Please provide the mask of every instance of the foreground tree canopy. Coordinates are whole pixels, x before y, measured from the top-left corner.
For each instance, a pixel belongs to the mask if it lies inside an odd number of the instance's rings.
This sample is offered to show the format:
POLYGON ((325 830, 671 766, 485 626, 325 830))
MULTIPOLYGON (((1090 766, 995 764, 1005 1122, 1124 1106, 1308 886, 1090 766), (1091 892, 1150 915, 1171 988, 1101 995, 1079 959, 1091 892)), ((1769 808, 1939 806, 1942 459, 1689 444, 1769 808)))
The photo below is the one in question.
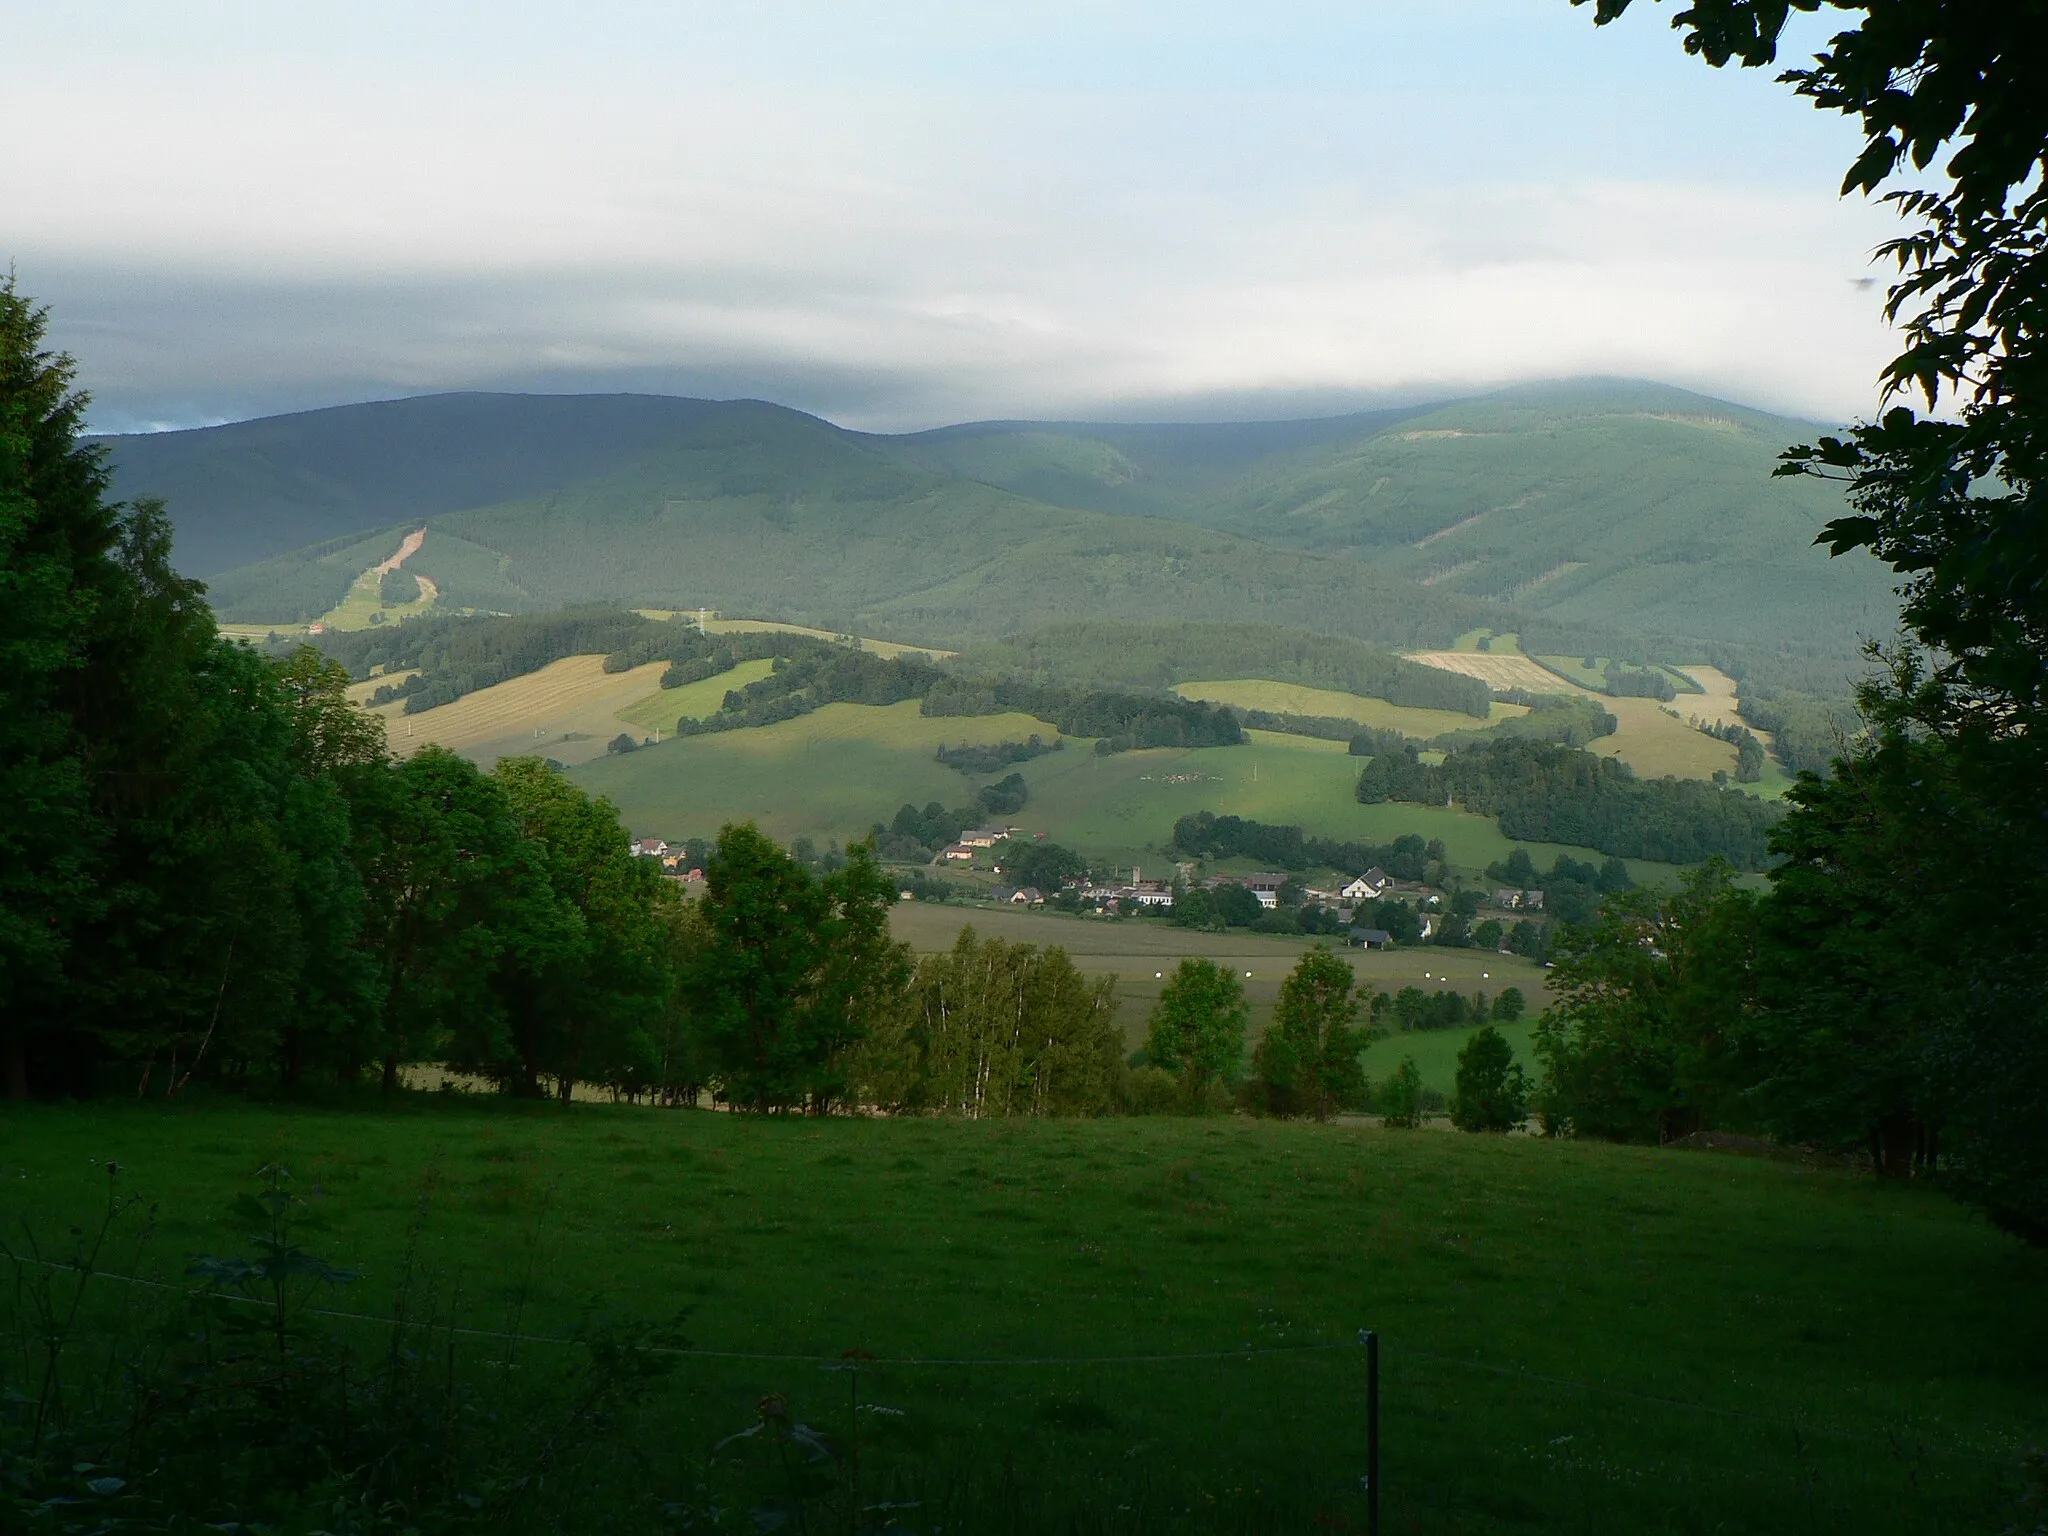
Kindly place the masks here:
MULTIPOLYGON (((2043 483, 2048 427, 2048 20, 2040 4, 1909 0, 1695 0, 1672 16, 1688 50, 1714 65, 1772 66, 1794 12, 1838 14, 1844 25, 1809 63, 1779 77, 1818 107, 1858 119, 1866 141, 1841 183, 1844 195, 1882 193, 1908 227, 1882 250, 1898 269, 1885 306, 1906 340, 1881 379, 1890 406, 1878 420, 1788 452, 1781 472, 1842 478, 1854 511, 1819 534, 1834 554, 1865 547, 1901 574, 1906 636, 1861 693, 1870 732, 1828 784, 1802 777, 1773 841, 1783 858, 1763 928, 1796 952, 1781 962, 1764 945, 1751 985, 1779 1067, 1752 1087, 1744 1106, 1795 1133, 1860 1126, 1880 1167, 1938 1166, 2015 1229, 2048 1239, 2048 976, 2038 938, 2048 923, 2048 821, 2040 812, 2048 774, 2048 515, 2043 483)), ((1688 1043, 1668 1054, 1681 1102, 1698 1110, 1712 1086, 1685 1065, 1729 1062, 1660 1003, 1641 1012, 1688 1043)), ((1563 1056, 1591 1070, 1618 1003, 1572 1018, 1586 1051, 1563 1056)), ((1630 11, 1630 0, 1594 0, 1603 25, 1630 11)), ((1614 998, 1647 998, 1653 990, 1631 981, 1614 998)))

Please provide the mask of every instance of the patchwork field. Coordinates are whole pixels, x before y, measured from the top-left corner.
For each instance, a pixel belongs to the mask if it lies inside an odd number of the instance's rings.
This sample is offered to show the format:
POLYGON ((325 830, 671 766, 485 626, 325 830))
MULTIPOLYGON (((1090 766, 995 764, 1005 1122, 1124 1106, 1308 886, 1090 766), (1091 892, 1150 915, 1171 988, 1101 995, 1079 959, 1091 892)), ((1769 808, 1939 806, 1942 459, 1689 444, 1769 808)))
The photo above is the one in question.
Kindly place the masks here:
MULTIPOLYGON (((903 802, 965 804, 975 783, 935 760, 940 744, 987 743, 1053 734, 1044 723, 1020 714, 927 720, 910 701, 882 708, 839 703, 776 725, 676 739, 632 754, 590 761, 576 771, 577 782, 612 799, 635 833, 668 837, 714 834, 725 823, 752 820, 780 841, 808 835, 821 846, 834 839, 842 843, 865 836, 874 821, 888 821, 903 802)), ((1085 744, 1057 756, 1087 757, 1085 744)))
POLYGON ((656 661, 623 673, 605 673, 601 656, 577 656, 558 661, 536 672, 474 692, 445 705, 408 716, 399 702, 380 706, 394 751, 405 755, 433 742, 488 765, 504 755, 539 754, 572 764, 603 754, 607 742, 627 727, 616 712, 659 692, 658 680, 668 664, 656 661))
MULTIPOLYGON (((785 1393, 793 1417, 860 1444, 864 1497, 952 1531, 1362 1531, 1363 1413, 1359 1328, 1384 1339, 1382 1496, 1389 1531, 1480 1533, 1781 1531, 1876 1536, 2000 1530, 2018 1513, 2013 1468, 2037 1435, 2048 1378, 2048 1262, 1926 1188, 1888 1187, 1850 1172, 1681 1151, 1230 1119, 991 1122, 772 1119, 631 1108, 408 1098, 344 1111, 218 1103, 16 1106, 0 1128, 0 1219, 52 1249, 105 1206, 110 1162, 155 1214, 115 1226, 108 1268, 170 1283, 161 1293, 96 1281, 81 1317, 89 1332, 174 1303, 189 1255, 250 1252, 236 1204, 266 1164, 284 1165, 320 1220, 299 1241, 364 1278, 322 1295, 331 1312, 389 1318, 409 1277, 414 1302, 477 1334, 431 1333, 422 1351, 464 1383, 505 1395, 565 1378, 578 1353, 565 1340, 596 1317, 681 1321, 687 1349, 647 1402, 606 1422, 617 1473, 594 1479, 617 1531, 662 1528, 662 1505, 714 1492, 737 1508, 774 1507, 712 1444, 755 1423, 765 1394, 785 1393)), ((393 1337, 388 1325, 319 1322, 374 1355, 393 1337)), ((11 1285, 0 1318, 24 1323, 11 1285)))
MULTIPOLYGON (((1720 681, 1706 696, 1683 693, 1670 707, 1650 698, 1613 698, 1588 687, 1577 687, 1523 655, 1462 651, 1413 653, 1410 660, 1479 678, 1498 688, 1522 688, 1545 693, 1580 693, 1595 699, 1618 720, 1617 733, 1593 743, 1587 750, 1625 762, 1640 776, 1710 778, 1716 770, 1733 774, 1738 754, 1733 746, 1702 734, 1681 718, 1674 718, 1666 709, 1707 717, 1707 700, 1720 697, 1722 688, 1732 712, 1734 682, 1709 666, 1683 669, 1704 685, 1707 675, 1720 681)), ((1781 789, 1782 776, 1767 772, 1767 784, 1756 787, 1760 793, 1781 789)))
POLYGON ((1458 711, 1409 707, 1339 691, 1264 679, 1235 679, 1177 684, 1174 690, 1182 696, 1252 710, 1349 719, 1364 725, 1397 730, 1423 739, 1451 731, 1468 730, 1528 713, 1527 706, 1491 701, 1485 723, 1458 711))
MULTIPOLYGON (((712 835, 726 822, 751 819, 780 841, 806 835, 820 845, 857 839, 905 803, 961 805, 982 779, 968 779, 934 760, 939 744, 995 742, 1051 734, 1045 723, 1023 715, 927 719, 914 701, 885 707, 839 704, 775 725, 674 740, 624 756, 589 758, 574 770, 578 783, 613 800, 636 835, 712 835)), ((1247 745, 1198 749, 1153 749, 1098 757, 1086 741, 1019 765, 1031 798, 1010 822, 1097 858, 1143 864, 1168 844, 1176 818, 1203 809, 1304 826, 1316 835, 1385 843, 1406 832, 1444 840, 1450 860, 1475 872, 1515 847, 1490 819, 1447 808, 1394 804, 1360 806, 1351 794, 1358 766, 1343 743, 1254 731, 1247 745)), ((1587 851, 1528 844, 1540 864, 1562 851, 1589 858, 1587 851)), ((1663 865, 1633 864, 1640 878, 1663 878, 1663 865)))

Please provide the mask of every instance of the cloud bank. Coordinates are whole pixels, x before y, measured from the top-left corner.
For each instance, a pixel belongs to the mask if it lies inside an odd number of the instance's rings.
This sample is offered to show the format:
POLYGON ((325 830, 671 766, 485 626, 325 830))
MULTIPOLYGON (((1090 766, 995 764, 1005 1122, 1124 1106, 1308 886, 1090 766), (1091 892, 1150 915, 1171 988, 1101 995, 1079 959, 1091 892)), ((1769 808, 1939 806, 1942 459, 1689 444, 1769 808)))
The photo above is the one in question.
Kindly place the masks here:
POLYGON ((0 102, 0 252, 55 310, 57 341, 78 355, 103 428, 179 425, 349 400, 453 388, 620 389, 773 398, 863 428, 898 429, 984 416, 1261 416, 1439 395, 1508 380, 1598 372, 1651 376, 1830 421, 1866 410, 1889 342, 1864 279, 1889 216, 1832 194, 1854 141, 1762 78, 1707 72, 1653 24, 1595 32, 1580 10, 1475 0, 1442 8, 1277 6, 1251 16, 1199 7, 749 6, 539 8, 516 22, 451 6, 428 28, 406 11, 349 8, 354 27, 212 5, 173 31, 143 7, 84 6, 26 28, 31 68, 0 102), (62 154, 32 125, 71 124, 62 154))

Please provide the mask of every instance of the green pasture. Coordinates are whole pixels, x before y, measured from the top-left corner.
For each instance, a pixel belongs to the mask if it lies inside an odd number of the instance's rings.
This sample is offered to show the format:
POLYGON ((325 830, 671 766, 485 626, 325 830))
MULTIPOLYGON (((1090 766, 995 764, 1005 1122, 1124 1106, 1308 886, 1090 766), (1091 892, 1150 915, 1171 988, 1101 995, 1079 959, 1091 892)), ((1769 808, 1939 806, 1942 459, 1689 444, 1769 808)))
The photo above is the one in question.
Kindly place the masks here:
POLYGON ((1520 654, 1519 637, 1515 632, 1497 633, 1485 628, 1477 628, 1460 635, 1455 639, 1452 650, 1475 653, 1480 651, 1482 641, 1486 642, 1485 648, 1489 653, 1520 654))
POLYGON ((1491 701, 1486 722, 1457 711, 1404 706, 1335 690, 1263 679, 1233 679, 1178 684, 1174 691, 1188 698, 1219 703, 1242 709, 1350 719, 1362 725, 1397 730, 1411 736, 1428 738, 1448 732, 1470 730, 1528 713, 1527 706, 1491 701))
MULTIPOLYGON (((1169 845, 1176 818, 1202 809, 1274 823, 1300 825, 1313 836, 1384 843, 1408 832, 1443 840, 1449 861, 1474 872, 1507 855, 1516 844, 1499 832, 1496 821, 1458 809, 1397 803, 1361 805, 1353 797, 1359 761, 1348 754, 1347 744, 1255 730, 1243 746, 1190 749, 1152 749, 1099 757, 1068 752, 1021 765, 1032 797, 1017 822, 1077 848, 1130 861, 1169 845)), ((1540 864, 1564 850, 1582 858, 1596 855, 1534 843, 1525 845, 1540 864)), ((1639 878, 1654 879, 1665 873, 1661 865, 1632 864, 1639 878)))
MULTIPOLYGON (((752 819, 776 839, 855 840, 906 803, 964 804, 978 783, 935 761, 939 744, 986 743, 1052 734, 1046 723, 1024 715, 928 718, 911 701, 882 707, 839 703, 776 725, 676 739, 634 753, 590 761, 571 770, 578 782, 612 800, 635 835, 712 835, 727 822, 752 819)), ((1199 809, 1303 826, 1314 835, 1385 843, 1406 832, 1443 840, 1451 862, 1477 872, 1515 847, 1492 820, 1455 809, 1404 804, 1359 805, 1352 796, 1358 764, 1344 743, 1255 731, 1242 746, 1190 749, 1153 749, 1098 756, 1087 740, 1019 765, 1031 797, 1011 823, 1101 859, 1142 864, 1169 844, 1175 819, 1199 809)), ((1587 851, 1527 843, 1532 857, 1545 864, 1559 851, 1597 859, 1587 851)), ((1639 880, 1667 877, 1664 865, 1632 863, 1639 880)))
MULTIPOLYGON (((559 1106, 419 1095, 342 1110, 220 1103, 12 1106, 0 1126, 0 1215, 11 1247, 64 1253, 105 1204, 109 1173, 152 1205, 118 1226, 101 1263, 116 1274, 179 1284, 190 1255, 253 1251, 231 1203, 280 1163, 317 1220, 300 1241, 362 1277, 319 1298, 330 1311, 387 1318, 406 1274, 412 1311, 478 1332, 434 1337, 453 1380, 541 1382, 593 1318, 675 1321, 688 1347, 782 1358, 681 1357, 651 1404, 607 1427, 633 1474, 592 1492, 611 1531, 665 1530, 659 1511, 723 1475, 708 1447, 753 1423, 765 1394, 785 1393, 793 1415, 838 1436, 860 1423, 862 1485, 908 1530, 1362 1530, 1363 1326, 1384 1339, 1382 1491, 1388 1531, 1928 1533, 1999 1530, 2018 1514, 2015 1467, 2040 1437, 2048 1383, 2048 1254, 2025 1249, 1929 1188, 1887 1187, 1852 1172, 1703 1153, 1234 1118, 1025 1122, 765 1119, 623 1106, 559 1106)), ((89 1330, 162 1303, 162 1295, 97 1281, 82 1315, 89 1330)), ((375 1357, 388 1329, 328 1319, 375 1357)), ((22 1292, 9 1282, 0 1326, 19 1327, 22 1292)))
POLYGON ((773 660, 762 659, 742 662, 724 672, 675 689, 664 689, 640 702, 618 712, 618 718, 647 730, 673 731, 679 718, 702 718, 717 712, 726 693, 771 674, 773 660))
MULTIPOLYGON (((830 838, 844 842, 865 836, 874 821, 887 822, 904 802, 966 803, 974 783, 936 760, 937 746, 964 742, 982 744, 1053 734, 1042 721, 1022 715, 926 719, 915 700, 882 708, 839 703, 775 725, 674 739, 631 754, 595 760, 571 771, 578 783, 611 799, 635 834, 668 836, 715 835, 722 825, 751 819, 779 841, 808 835, 822 847, 830 838)), ((1086 755, 1085 743, 1063 755, 1086 755)))

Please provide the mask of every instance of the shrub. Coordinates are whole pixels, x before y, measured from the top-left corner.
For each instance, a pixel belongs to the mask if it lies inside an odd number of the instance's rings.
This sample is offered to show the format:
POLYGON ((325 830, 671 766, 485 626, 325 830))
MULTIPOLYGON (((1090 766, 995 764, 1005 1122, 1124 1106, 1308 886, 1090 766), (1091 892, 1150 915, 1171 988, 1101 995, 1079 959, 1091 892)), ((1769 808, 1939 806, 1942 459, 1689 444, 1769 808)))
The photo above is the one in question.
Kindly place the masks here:
POLYGON ((1523 1126, 1528 1117, 1528 1088, 1522 1067, 1514 1061, 1512 1047, 1490 1023, 1479 1030, 1459 1054, 1455 1089, 1451 1104, 1451 1119, 1459 1129, 1472 1132, 1505 1132, 1523 1126))
POLYGON ((1380 1088, 1377 1100, 1383 1125, 1390 1128, 1419 1128, 1423 1119, 1423 1085, 1420 1071, 1412 1057, 1406 1057, 1380 1088))

